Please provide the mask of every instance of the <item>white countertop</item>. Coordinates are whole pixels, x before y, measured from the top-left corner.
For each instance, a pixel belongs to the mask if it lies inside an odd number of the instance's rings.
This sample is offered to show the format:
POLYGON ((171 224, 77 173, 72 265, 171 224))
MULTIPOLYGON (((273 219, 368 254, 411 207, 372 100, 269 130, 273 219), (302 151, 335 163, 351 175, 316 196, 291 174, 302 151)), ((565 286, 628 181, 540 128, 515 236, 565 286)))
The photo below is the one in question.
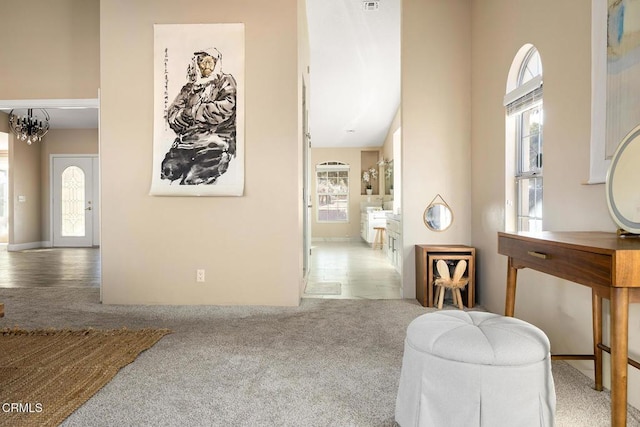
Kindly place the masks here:
POLYGON ((399 214, 394 214, 393 211, 386 211, 386 217, 388 220, 392 220, 401 221, 402 216, 399 214))

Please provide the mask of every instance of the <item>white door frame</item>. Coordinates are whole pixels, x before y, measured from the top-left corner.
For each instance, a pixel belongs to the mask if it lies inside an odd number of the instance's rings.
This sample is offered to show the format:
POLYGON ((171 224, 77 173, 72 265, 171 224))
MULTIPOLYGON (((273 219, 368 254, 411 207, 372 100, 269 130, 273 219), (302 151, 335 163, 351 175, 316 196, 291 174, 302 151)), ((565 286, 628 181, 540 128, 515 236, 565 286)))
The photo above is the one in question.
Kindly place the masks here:
POLYGON ((50 216, 49 220, 50 228, 49 238, 52 246, 54 245, 54 201, 54 158, 91 158, 93 166, 93 176, 92 189, 93 193, 92 216, 92 246, 100 246, 100 215, 99 172, 99 162, 97 154, 51 154, 49 164, 50 198, 49 196, 50 206, 49 212, 50 216))
POLYGON ((303 188, 303 198, 302 202, 303 216, 303 283, 304 283, 302 291, 304 292, 311 268, 310 264, 311 250, 311 223, 312 219, 311 210, 312 206, 310 192, 310 159, 311 137, 309 129, 308 113, 309 109, 307 94, 307 85, 303 75, 302 80, 302 170, 303 188))

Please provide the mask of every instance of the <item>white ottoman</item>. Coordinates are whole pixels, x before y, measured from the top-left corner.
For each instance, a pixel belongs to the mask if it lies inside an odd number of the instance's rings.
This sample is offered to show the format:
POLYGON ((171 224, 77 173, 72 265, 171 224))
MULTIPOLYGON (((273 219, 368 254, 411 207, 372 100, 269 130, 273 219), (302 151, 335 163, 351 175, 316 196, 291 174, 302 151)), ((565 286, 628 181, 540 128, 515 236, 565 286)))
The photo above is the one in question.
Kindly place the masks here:
POLYGON ((425 314, 413 320, 408 326, 395 414, 396 420, 402 427, 422 426, 445 427, 484 427, 553 426, 556 400, 551 368, 550 345, 547 337, 540 329, 522 320, 485 312, 451 310, 425 314))

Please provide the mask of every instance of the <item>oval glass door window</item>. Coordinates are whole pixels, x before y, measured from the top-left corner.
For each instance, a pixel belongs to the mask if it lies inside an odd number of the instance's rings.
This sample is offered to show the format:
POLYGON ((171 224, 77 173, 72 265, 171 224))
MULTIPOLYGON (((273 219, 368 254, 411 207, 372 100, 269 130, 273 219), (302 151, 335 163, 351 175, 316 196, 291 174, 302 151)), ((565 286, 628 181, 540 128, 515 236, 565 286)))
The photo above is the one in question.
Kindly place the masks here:
POLYGON ((65 237, 80 237, 85 236, 85 175, 82 169, 76 166, 70 166, 65 169, 62 174, 61 227, 61 235, 65 237))

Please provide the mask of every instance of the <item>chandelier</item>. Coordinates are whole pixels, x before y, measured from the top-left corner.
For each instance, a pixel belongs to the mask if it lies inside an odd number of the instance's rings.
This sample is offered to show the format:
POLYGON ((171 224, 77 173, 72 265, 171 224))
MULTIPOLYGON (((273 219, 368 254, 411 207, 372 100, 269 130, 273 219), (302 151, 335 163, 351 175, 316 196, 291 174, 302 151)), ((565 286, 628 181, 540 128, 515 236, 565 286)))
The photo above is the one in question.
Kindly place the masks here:
POLYGON ((11 110, 9 117, 9 126, 18 139, 18 140, 25 141, 28 145, 41 140, 48 131, 50 126, 49 121, 50 117, 46 110, 42 109, 39 109, 43 117, 40 119, 35 115, 33 113, 34 109, 29 108, 26 115, 21 116, 17 114, 14 114, 14 110, 11 110))

